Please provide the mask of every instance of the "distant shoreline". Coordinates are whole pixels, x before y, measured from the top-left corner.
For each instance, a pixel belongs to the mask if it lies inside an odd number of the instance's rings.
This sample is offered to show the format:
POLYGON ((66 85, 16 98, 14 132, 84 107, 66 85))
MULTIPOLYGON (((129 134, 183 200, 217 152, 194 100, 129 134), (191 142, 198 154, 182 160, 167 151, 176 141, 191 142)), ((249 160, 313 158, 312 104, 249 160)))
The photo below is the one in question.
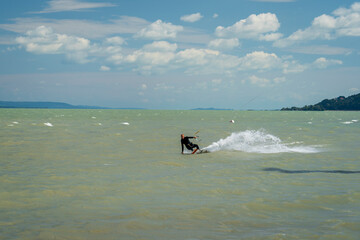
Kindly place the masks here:
POLYGON ((282 108, 281 111, 359 111, 360 109, 360 94, 356 94, 348 97, 342 96, 336 97, 338 98, 329 99, 325 99, 318 103, 313 105, 307 105, 303 107, 282 108))
MULTIPOLYGON (((187 110, 205 111, 203 110, 212 111, 360 111, 360 93, 348 97, 340 96, 336 98, 330 99, 325 99, 317 104, 311 105, 307 105, 303 107, 294 107, 278 109, 260 109, 256 110, 252 109, 239 109, 217 108, 212 107, 204 108, 193 108, 187 110)), ((126 107, 118 108, 114 108, 98 106, 74 105, 62 102, 52 102, 30 101, 0 101, 0 108, 11 109, 21 108, 24 109, 113 109, 136 110, 150 110, 152 109, 140 108, 126 107)))
POLYGON ((31 109, 136 109, 141 110, 145 108, 113 108, 97 106, 77 105, 72 105, 67 103, 59 102, 36 102, 28 101, 30 102, 24 101, 19 102, 13 101, 0 101, 0 108, 12 109, 16 108, 31 109))

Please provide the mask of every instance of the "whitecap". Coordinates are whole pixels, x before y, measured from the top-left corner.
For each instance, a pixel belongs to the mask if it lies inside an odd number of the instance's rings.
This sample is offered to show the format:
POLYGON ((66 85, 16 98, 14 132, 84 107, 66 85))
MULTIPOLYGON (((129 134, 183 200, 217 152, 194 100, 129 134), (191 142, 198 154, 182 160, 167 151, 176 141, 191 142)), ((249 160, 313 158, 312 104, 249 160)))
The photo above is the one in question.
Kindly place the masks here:
POLYGON ((14 124, 19 124, 19 122, 13 121, 15 122, 11 122, 14 124))
POLYGON ((125 125, 129 125, 131 124, 127 122, 123 122, 120 124, 125 125))
POLYGON ((51 122, 47 122, 43 124, 50 127, 53 127, 53 124, 49 123, 51 122))
POLYGON ((350 121, 346 121, 341 123, 346 124, 351 124, 355 122, 350 121))
POLYGON ((358 120, 352 120, 352 122, 358 122, 358 120))

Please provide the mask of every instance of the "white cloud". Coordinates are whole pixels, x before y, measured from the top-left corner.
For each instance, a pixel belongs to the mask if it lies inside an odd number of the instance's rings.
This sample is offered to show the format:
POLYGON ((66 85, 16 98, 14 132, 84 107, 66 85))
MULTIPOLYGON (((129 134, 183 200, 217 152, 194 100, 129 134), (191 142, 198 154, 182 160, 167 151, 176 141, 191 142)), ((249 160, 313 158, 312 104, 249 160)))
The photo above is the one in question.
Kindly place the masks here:
POLYGON ((191 14, 189 15, 185 15, 180 18, 182 21, 187 22, 194 22, 198 21, 202 18, 204 17, 198 12, 198 13, 191 14))
POLYGON ((266 53, 262 51, 257 51, 250 53, 245 56, 241 59, 241 63, 240 68, 243 70, 249 70, 249 69, 253 70, 257 70, 276 69, 281 68, 282 64, 282 60, 274 53, 266 53))
POLYGON ((214 13, 213 16, 214 19, 219 17, 220 16, 216 13, 214 13))
POLYGON ((236 38, 232 38, 230 39, 215 39, 211 41, 210 42, 208 45, 209 48, 218 49, 226 50, 228 49, 232 49, 239 46, 239 40, 236 38))
POLYGON ((267 38, 263 35, 267 33, 275 32, 280 28, 280 24, 275 14, 269 13, 264 13, 257 15, 253 14, 248 17, 237 22, 233 25, 225 28, 226 27, 218 26, 215 32, 218 37, 234 37, 246 39, 248 38, 253 39, 258 39, 260 38, 265 39, 267 38))
POLYGON ((342 61, 338 60, 331 59, 327 59, 323 57, 316 59, 313 64, 315 67, 323 69, 324 68, 326 68, 331 65, 341 65, 342 63, 342 61))
POLYGON ((286 78, 284 77, 277 77, 273 79, 273 82, 277 84, 280 83, 287 81, 286 80, 286 78))
POLYGON ((12 19, 13 23, 4 24, 0 24, 0 28, 5 30, 21 34, 24 34, 28 31, 36 28, 39 26, 45 26, 50 27, 56 32, 60 32, 64 34, 81 36, 89 39, 96 38, 104 38, 110 35, 127 34, 134 34, 136 33, 150 24, 149 22, 141 18, 125 16, 118 17, 120 18, 112 19, 106 23, 102 22, 86 20, 66 19, 59 19, 37 18, 20 18, 12 19))
POLYGON ((249 77, 250 83, 261 87, 272 86, 270 85, 278 84, 282 83, 286 81, 286 78, 284 77, 276 77, 273 79, 264 78, 253 75, 249 77))
POLYGON ((351 93, 358 92, 360 90, 357 88, 350 88, 349 90, 351 93))
POLYGON ((177 61, 180 62, 186 62, 187 64, 194 65, 205 65, 210 62, 211 57, 216 57, 220 55, 220 52, 218 51, 206 49, 198 49, 192 48, 190 49, 186 49, 177 53, 177 61))
POLYGON ((154 90, 156 90, 167 91, 176 88, 173 86, 171 86, 164 83, 157 83, 154 88, 154 90))
POLYGON ((356 2, 349 9, 341 8, 334 11, 332 16, 324 14, 314 19, 311 26, 303 30, 301 29, 298 30, 285 39, 281 39, 274 43, 274 46, 281 47, 287 47, 300 42, 319 39, 322 40, 330 40, 345 36, 352 37, 356 36, 360 36, 360 3, 356 2))
POLYGON ((121 59, 108 59, 111 60, 115 60, 113 64, 130 64, 135 66, 135 70, 139 71, 145 74, 150 74, 154 72, 163 72, 172 68, 171 65, 171 61, 175 58, 176 54, 175 52, 177 48, 177 44, 172 44, 165 41, 157 41, 150 44, 145 45, 142 49, 136 50, 130 54, 126 56, 121 55, 121 59))
POLYGON ((25 36, 16 38, 16 42, 21 45, 25 47, 28 52, 39 54, 65 54, 68 58, 80 63, 85 63, 89 61, 87 58, 89 50, 90 52, 92 47, 88 39, 71 36, 64 34, 60 34, 54 33, 52 29, 48 27, 40 26, 34 30, 28 31, 25 36))
POLYGON ((326 45, 309 45, 311 46, 293 47, 289 50, 289 51, 297 53, 312 54, 331 55, 348 55, 352 53, 352 49, 345 48, 339 47, 334 47, 326 45))
POLYGON ((108 44, 113 45, 122 45, 126 42, 125 41, 122 37, 117 36, 115 37, 107 38, 105 42, 108 44))
POLYGON ((259 36, 259 40, 270 41, 275 41, 279 39, 284 35, 280 33, 268 33, 270 34, 261 35, 259 36))
POLYGON ((144 50, 152 52, 156 51, 165 52, 175 52, 177 48, 177 44, 176 43, 172 44, 166 41, 155 41, 154 43, 148 44, 143 47, 144 50))
POLYGON ((308 69, 308 66, 303 64, 298 63, 296 60, 287 60, 282 63, 282 70, 284 74, 294 73, 298 73, 303 72, 307 69, 308 69))
POLYGON ((265 78, 261 78, 254 75, 253 75, 249 77, 251 83, 255 85, 257 85, 261 87, 263 87, 267 86, 270 82, 270 80, 265 78))
POLYGON ((73 11, 77 11, 87 9, 99 8, 106 7, 111 7, 116 6, 116 5, 109 3, 103 3, 87 2, 76 0, 50 0, 48 3, 48 7, 47 7, 42 11, 36 13, 50 13, 54 12, 73 11))
POLYGON ((107 66, 101 66, 100 69, 100 71, 110 71, 111 68, 107 66))
MULTIPOLYGON (((173 70, 180 70, 192 75, 201 74, 220 74, 228 76, 234 76, 240 72, 258 72, 277 71, 285 74, 292 73, 298 73, 312 67, 321 68, 342 64, 342 62, 338 60, 319 58, 312 63, 306 64, 301 64, 290 58, 280 57, 274 53, 269 53, 262 51, 255 51, 240 57, 235 55, 225 54, 220 51, 215 49, 197 48, 187 48, 179 50, 177 44, 164 41, 155 41, 140 48, 135 50, 127 49, 123 49, 125 41, 119 36, 108 38, 101 42, 96 44, 87 39, 71 35, 55 33, 51 28, 45 26, 41 26, 33 30, 29 31, 23 36, 16 38, 16 42, 23 47, 29 52, 37 54, 61 54, 74 61, 80 63, 85 63, 101 59, 107 61, 107 66, 103 65, 100 68, 101 71, 109 71, 112 64, 121 67, 121 68, 140 72, 145 74, 162 73, 173 70)), ((231 48, 239 45, 238 38, 231 39, 217 39, 209 43, 209 47, 216 48, 231 48)), ((281 82, 282 78, 270 80, 273 83, 281 82)), ((267 82, 253 78, 255 82, 267 82)))
POLYGON ((157 65, 166 65, 174 58, 175 54, 171 52, 159 52, 157 51, 153 52, 153 51, 149 52, 141 50, 138 50, 127 56, 125 60, 129 63, 135 63, 147 66, 147 69, 157 65))
POLYGON ((162 22, 161 20, 157 20, 157 21, 142 29, 135 35, 135 37, 140 38, 147 38, 157 40, 170 38, 171 39, 176 38, 178 32, 183 31, 183 27, 178 25, 174 25, 170 23, 162 22))
POLYGON ((107 61, 108 61, 113 64, 115 65, 119 65, 123 63, 124 63, 125 59, 125 56, 121 53, 114 53, 116 54, 111 54, 111 55, 107 57, 107 61))

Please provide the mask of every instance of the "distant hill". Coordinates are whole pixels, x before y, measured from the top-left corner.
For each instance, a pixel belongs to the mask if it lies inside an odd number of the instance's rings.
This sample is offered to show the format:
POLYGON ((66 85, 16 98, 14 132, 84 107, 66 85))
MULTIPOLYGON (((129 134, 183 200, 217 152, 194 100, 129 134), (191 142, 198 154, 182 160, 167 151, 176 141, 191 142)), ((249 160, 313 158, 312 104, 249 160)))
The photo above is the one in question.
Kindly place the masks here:
POLYGON ((20 102, 4 101, 0 101, 0 108, 33 108, 52 109, 105 109, 104 107, 90 106, 77 106, 65 103, 59 102, 20 102))
POLYGON ((322 111, 329 110, 350 111, 359 111, 360 109, 360 94, 356 94, 348 97, 340 96, 336 98, 330 99, 326 99, 314 105, 307 105, 303 107, 299 108, 298 107, 284 108, 280 109, 283 111, 322 111))

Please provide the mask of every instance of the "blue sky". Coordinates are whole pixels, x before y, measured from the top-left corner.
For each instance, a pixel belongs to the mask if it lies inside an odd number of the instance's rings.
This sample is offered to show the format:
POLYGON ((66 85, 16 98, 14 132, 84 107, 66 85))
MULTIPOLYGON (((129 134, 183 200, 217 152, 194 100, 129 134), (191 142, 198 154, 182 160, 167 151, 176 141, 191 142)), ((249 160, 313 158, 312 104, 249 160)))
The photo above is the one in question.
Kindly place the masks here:
POLYGON ((302 0, 231 0, 216 1, 194 0, 171 1, 159 0, 155 1, 135 0, 130 1, 70 0, 14 0, 0 2, 0 101, 60 101, 78 105, 95 105, 109 107, 134 107, 154 109, 187 109, 201 107, 244 109, 278 109, 283 107, 300 106, 343 95, 347 96, 360 93, 360 2, 344 0, 318 1, 302 0))

